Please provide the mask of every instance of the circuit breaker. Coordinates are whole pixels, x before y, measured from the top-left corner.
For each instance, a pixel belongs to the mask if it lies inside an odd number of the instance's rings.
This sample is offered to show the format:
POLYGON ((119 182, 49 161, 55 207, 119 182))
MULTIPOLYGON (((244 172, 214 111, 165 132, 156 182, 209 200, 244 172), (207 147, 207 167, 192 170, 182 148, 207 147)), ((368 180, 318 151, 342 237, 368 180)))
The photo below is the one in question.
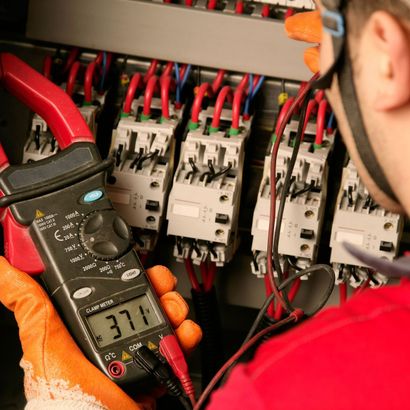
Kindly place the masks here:
POLYGON ((144 102, 144 97, 142 96, 133 101, 130 115, 120 119, 117 127, 113 133, 111 153, 115 158, 115 165, 113 173, 108 179, 107 190, 116 209, 122 216, 135 229, 135 237, 139 250, 152 251, 154 247, 164 219, 168 193, 171 185, 174 165, 175 133, 182 119, 184 107, 176 110, 172 104, 170 108, 170 119, 165 119, 156 114, 161 110, 161 99, 153 97, 151 105, 152 117, 146 120, 141 120, 140 115, 144 102))
POLYGON ((224 108, 221 112, 221 122, 226 126, 216 131, 210 129, 209 125, 214 113, 214 107, 209 107, 200 114, 199 128, 188 132, 182 146, 179 164, 176 171, 170 196, 167 213, 168 227, 168 235, 177 236, 177 243, 174 249, 174 256, 181 261, 186 257, 186 252, 191 248, 195 249, 191 257, 195 263, 201 263, 209 255, 211 260, 220 267, 231 260, 237 247, 238 237, 238 222, 245 150, 245 144, 250 132, 252 117, 247 121, 241 121, 238 135, 230 135, 229 128, 232 117, 232 110, 224 108))
MULTIPOLYGON (((334 144, 335 133, 325 135, 321 149, 313 149, 313 140, 316 134, 316 124, 308 123, 292 176, 292 182, 285 206, 279 243, 279 254, 296 257, 300 266, 308 266, 316 260, 318 247, 320 239, 326 203, 328 171, 329 173, 328 158, 334 144)), ((254 255, 254 260, 251 265, 253 273, 262 277, 266 272, 266 254, 270 216, 270 193, 271 189, 270 180, 271 153, 273 146, 271 145, 265 160, 263 176, 253 217, 252 232, 253 239, 252 248, 254 255)), ((281 197, 281 191, 293 149, 292 143, 297 131, 298 123, 294 121, 287 126, 278 152, 277 165, 277 194, 276 209, 278 209, 281 197)))
MULTIPOLYGON (((338 274, 337 279, 338 283, 345 281, 347 276, 351 286, 358 287, 367 277, 367 268, 353 256, 344 249, 343 242, 348 242, 383 259, 393 260, 397 255, 403 228, 403 217, 386 210, 379 206, 374 202, 359 176, 357 170, 351 160, 343 171, 341 188, 338 195, 331 236, 331 257, 330 261, 338 274)), ((383 283, 387 280, 378 274, 378 282, 383 283)), ((372 284, 376 284, 373 280, 372 284)))

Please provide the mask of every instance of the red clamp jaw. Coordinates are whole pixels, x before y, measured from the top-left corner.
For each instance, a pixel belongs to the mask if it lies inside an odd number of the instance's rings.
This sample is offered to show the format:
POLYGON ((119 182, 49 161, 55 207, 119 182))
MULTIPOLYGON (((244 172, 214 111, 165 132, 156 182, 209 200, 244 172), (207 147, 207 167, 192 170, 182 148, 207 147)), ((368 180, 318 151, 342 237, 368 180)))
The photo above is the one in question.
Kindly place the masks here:
MULTIPOLYGON (((69 96, 57 86, 15 56, 7 53, 0 53, 0 82, 7 90, 44 119, 47 123, 62 150, 75 143, 82 142, 94 143, 94 137, 77 108, 69 96)), ((19 224, 14 218, 10 210, 2 208, 2 223, 4 230, 5 256, 12 265, 30 274, 39 274, 44 271, 44 267, 30 236, 27 227, 19 224)), ((5 170, 9 165, 7 157, 0 144, 0 170, 5 170)), ((0 190, 0 196, 5 195, 0 190)))

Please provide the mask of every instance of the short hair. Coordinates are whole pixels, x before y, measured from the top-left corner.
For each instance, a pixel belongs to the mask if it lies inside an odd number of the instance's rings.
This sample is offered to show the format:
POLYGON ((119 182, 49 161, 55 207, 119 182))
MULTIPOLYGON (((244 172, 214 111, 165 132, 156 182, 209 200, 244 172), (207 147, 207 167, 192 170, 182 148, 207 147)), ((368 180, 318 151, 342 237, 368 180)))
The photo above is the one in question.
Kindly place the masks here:
POLYGON ((380 10, 387 11, 397 18, 403 21, 410 20, 410 0, 348 0, 348 17, 351 28, 359 35, 361 26, 366 22, 373 12, 380 10))

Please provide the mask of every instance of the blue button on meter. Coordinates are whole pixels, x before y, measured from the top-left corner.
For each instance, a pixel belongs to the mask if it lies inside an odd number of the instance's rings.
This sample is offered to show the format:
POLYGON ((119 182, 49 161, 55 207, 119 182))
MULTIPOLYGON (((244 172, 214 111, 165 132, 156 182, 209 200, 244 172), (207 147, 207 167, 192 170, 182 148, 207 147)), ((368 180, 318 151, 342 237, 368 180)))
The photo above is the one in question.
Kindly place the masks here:
POLYGON ((84 195, 83 200, 86 203, 91 203, 96 201, 102 198, 103 194, 103 191, 99 190, 94 190, 89 192, 84 195))

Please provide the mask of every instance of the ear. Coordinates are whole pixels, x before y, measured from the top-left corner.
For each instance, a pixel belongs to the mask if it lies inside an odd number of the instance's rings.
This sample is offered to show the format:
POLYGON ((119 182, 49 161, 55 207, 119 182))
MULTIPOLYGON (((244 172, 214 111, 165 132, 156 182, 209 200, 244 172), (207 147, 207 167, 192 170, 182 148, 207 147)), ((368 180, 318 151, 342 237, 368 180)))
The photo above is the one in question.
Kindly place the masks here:
MULTIPOLYGON (((401 107, 410 101, 410 41, 407 32, 397 19, 388 13, 383 11, 376 11, 370 18, 366 26, 367 37, 372 55, 369 64, 374 64, 375 76, 375 98, 371 102, 375 111, 390 111, 401 107)), ((366 65, 366 60, 362 62, 366 65)))

